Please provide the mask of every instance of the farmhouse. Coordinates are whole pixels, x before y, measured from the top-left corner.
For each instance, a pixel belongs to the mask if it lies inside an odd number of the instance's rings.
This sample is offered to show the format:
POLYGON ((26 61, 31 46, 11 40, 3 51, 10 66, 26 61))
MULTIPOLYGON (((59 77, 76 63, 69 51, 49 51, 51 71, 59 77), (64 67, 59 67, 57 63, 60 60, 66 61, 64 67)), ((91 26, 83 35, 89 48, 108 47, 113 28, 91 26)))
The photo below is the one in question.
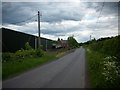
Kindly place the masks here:
POLYGON ((68 42, 69 41, 65 40, 58 38, 58 41, 55 41, 57 42, 52 44, 53 48, 66 48, 67 49, 69 47, 68 42))
POLYGON ((68 41, 66 40, 61 39, 61 41, 58 37, 58 42, 59 42, 62 48, 68 48, 68 41))

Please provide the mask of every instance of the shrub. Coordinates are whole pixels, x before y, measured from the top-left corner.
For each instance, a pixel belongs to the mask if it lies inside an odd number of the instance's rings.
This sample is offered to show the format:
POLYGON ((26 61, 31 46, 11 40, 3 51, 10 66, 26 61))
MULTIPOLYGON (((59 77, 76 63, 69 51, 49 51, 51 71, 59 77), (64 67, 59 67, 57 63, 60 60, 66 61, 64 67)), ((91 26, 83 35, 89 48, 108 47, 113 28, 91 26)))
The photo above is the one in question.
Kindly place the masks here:
POLYGON ((25 54, 25 50, 17 50, 19 51, 15 52, 15 58, 18 59, 22 59, 20 58, 24 59, 26 55, 25 54))
POLYGON ((25 52, 29 54, 27 55, 30 57, 35 57, 36 55, 36 51, 33 49, 29 50, 28 50, 25 52))
POLYGON ((88 60, 89 58, 90 69, 91 79, 92 77, 91 81, 92 81, 94 86, 92 87, 98 87, 117 88, 115 87, 119 88, 120 87, 119 82, 120 84, 120 51, 119 53, 120 49, 120 35, 118 36, 103 40, 98 40, 95 42, 91 42, 89 45, 90 50, 94 52, 90 53, 89 53, 87 49, 88 60), (98 54, 95 53, 97 52, 98 54), (97 74, 98 72, 98 76, 97 74))
POLYGON ((104 64, 104 66, 102 74, 103 74, 105 81, 107 87, 111 88, 115 87, 113 88, 120 87, 119 85, 120 81, 120 67, 118 62, 116 62, 116 59, 118 58, 109 56, 105 58, 104 59, 103 66, 104 64))
POLYGON ((33 49, 29 49, 31 50, 20 50, 15 53, 16 59, 24 59, 26 57, 33 57, 37 54, 35 54, 35 50, 33 49))
POLYGON ((44 55, 45 54, 43 50, 40 48, 39 47, 36 51, 36 55, 40 57, 44 55))
POLYGON ((120 52, 120 46, 119 48, 120 44, 120 40, 119 42, 120 39, 120 35, 109 39, 106 39, 102 41, 99 41, 99 40, 95 42, 91 42, 91 44, 89 44, 90 48, 95 51, 98 51, 105 54, 118 57, 118 59, 120 55, 119 50, 120 52))
POLYGON ((26 42, 25 45, 26 50, 23 49, 19 50, 15 53, 16 59, 23 59, 27 57, 34 57, 35 55, 35 51, 29 44, 29 42, 26 42))
POLYGON ((25 45, 26 50, 31 50, 32 48, 29 43, 30 42, 26 42, 25 45))
POLYGON ((73 49, 79 47, 79 45, 75 38, 72 36, 73 37, 68 37, 68 43, 70 48, 73 49))
POLYGON ((43 50, 42 49, 41 50, 42 46, 36 50, 32 49, 32 48, 29 44, 28 42, 25 44, 26 50, 22 49, 22 48, 14 53, 3 53, 2 56, 2 61, 5 62, 11 60, 20 60, 20 61, 28 57, 40 57, 44 55, 45 54, 43 50))
POLYGON ((2 62, 5 62, 11 60, 14 56, 13 55, 15 54, 11 53, 2 53, 2 62))

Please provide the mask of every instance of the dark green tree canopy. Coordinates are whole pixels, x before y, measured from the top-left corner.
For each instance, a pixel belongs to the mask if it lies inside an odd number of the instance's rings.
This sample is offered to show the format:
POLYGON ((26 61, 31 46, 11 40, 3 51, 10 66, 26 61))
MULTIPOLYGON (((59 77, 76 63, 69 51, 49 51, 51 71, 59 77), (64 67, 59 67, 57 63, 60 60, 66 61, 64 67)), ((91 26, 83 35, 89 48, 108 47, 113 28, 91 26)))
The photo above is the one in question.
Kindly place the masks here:
POLYGON ((75 48, 79 47, 79 45, 75 38, 72 36, 70 37, 68 37, 68 43, 70 48, 75 48))

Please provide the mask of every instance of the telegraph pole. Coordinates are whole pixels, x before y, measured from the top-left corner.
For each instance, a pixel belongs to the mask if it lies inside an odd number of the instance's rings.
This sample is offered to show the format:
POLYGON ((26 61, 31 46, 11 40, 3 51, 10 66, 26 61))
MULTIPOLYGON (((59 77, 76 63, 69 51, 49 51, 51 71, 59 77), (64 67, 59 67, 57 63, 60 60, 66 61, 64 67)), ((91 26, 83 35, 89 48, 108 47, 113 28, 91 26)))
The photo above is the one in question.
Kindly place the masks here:
POLYGON ((46 52, 47 50, 47 38, 46 40, 46 52))
POLYGON ((90 36, 90 42, 91 40, 91 34, 90 36))
POLYGON ((38 40, 38 47, 39 49, 41 44, 40 33, 40 15, 41 17, 39 10, 38 13, 38 37, 39 35, 38 40))

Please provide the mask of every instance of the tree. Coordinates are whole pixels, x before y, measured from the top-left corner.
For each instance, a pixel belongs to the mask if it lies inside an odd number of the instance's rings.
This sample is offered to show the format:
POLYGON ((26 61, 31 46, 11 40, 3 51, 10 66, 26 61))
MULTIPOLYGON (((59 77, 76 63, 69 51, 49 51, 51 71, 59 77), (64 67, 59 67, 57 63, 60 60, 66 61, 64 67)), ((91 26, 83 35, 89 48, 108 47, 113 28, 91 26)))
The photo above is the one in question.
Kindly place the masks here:
POLYGON ((79 47, 79 44, 78 43, 73 36, 69 37, 68 38, 68 43, 70 48, 75 48, 79 47))

